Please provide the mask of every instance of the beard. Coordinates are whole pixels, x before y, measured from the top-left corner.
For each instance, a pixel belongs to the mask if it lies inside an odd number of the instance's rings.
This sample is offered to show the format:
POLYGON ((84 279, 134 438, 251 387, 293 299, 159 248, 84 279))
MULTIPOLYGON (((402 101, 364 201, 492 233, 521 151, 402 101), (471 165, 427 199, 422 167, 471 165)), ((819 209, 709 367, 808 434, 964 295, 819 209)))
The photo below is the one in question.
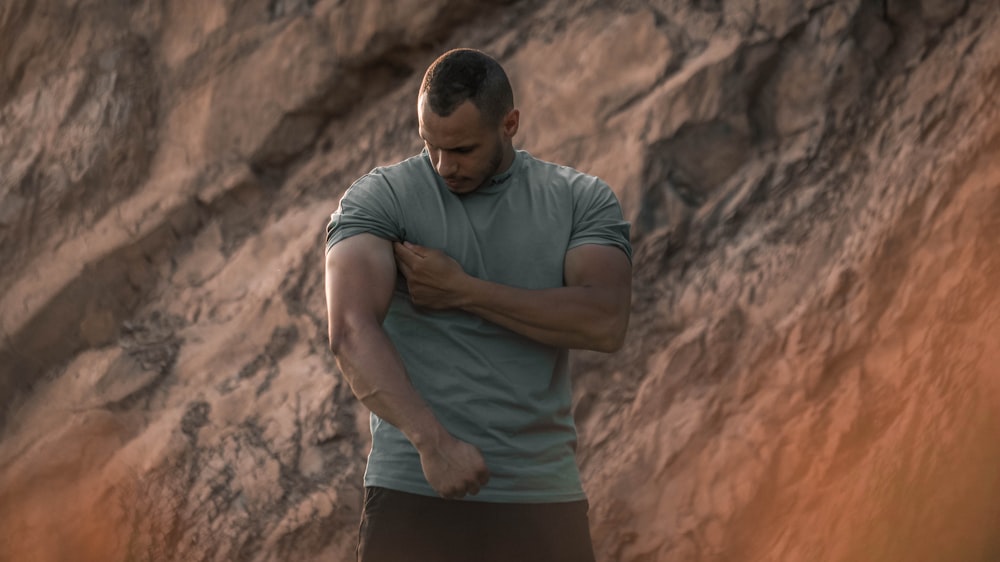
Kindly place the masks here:
POLYGON ((498 136, 494 151, 484 172, 484 175, 476 189, 477 190, 487 185, 494 176, 499 172, 499 168, 503 161, 504 157, 504 149, 502 141, 498 136))

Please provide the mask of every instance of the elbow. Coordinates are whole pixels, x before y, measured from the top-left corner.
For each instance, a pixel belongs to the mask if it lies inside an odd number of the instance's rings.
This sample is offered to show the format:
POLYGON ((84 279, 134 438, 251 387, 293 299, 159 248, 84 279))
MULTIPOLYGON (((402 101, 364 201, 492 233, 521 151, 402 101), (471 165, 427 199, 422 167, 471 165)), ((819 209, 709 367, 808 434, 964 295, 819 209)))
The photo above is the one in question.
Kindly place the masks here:
POLYGON ((606 353, 612 353, 621 349, 624 345, 627 331, 628 319, 627 315, 603 323, 599 332, 594 334, 592 343, 590 350, 606 353))
POLYGON ((348 321, 330 322, 328 346, 334 357, 340 372, 352 390, 356 398, 368 407, 374 396, 380 393, 380 389, 370 377, 360 375, 356 367, 360 355, 364 355, 363 346, 363 339, 372 336, 364 334, 363 326, 355 325, 348 321))
POLYGON ((619 351, 624 345, 625 341, 626 331, 622 330, 616 334, 610 340, 606 349, 605 353, 610 353, 619 351))
POLYGON ((619 335, 608 336, 595 341, 593 346, 590 348, 594 351, 605 353, 613 353, 618 351, 624 346, 624 334, 619 335))
POLYGON ((331 318, 329 322, 328 337, 328 346, 333 355, 339 359, 343 354, 348 353, 354 347, 360 336, 361 327, 359 326, 349 318, 331 318))
POLYGON ((629 323, 631 308, 631 292, 627 290, 623 292, 612 292, 607 300, 603 300, 602 306, 595 310, 598 316, 591 324, 592 330, 590 337, 592 343, 587 348, 596 351, 606 353, 613 353, 619 351, 624 345, 629 323))
POLYGON ((341 323, 331 321, 330 324, 328 334, 328 347, 329 349, 335 357, 339 357, 347 345, 348 337, 344 328, 341 323))

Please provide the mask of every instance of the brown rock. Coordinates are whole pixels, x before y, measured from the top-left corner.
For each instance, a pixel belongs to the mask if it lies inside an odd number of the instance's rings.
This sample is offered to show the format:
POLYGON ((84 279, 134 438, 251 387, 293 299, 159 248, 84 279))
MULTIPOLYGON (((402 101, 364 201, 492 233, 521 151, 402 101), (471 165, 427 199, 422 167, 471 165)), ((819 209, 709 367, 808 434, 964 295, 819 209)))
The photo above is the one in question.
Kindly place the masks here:
POLYGON ((590 500, 593 539, 600 560, 990 560, 1000 551, 998 426, 1000 351, 998 110, 993 94, 1000 86, 1000 10, 991 2, 674 2, 625 3, 417 1, 76 2, 14 0, 0 5, 0 260, 0 405, 0 560, 351 560, 354 553, 368 421, 326 352, 321 230, 343 191, 360 173, 419 151, 413 104, 422 69, 446 47, 475 46, 499 56, 512 75, 523 120, 519 144, 533 153, 599 174, 611 183, 635 227, 634 308, 627 345, 615 355, 574 355, 581 466, 590 500))

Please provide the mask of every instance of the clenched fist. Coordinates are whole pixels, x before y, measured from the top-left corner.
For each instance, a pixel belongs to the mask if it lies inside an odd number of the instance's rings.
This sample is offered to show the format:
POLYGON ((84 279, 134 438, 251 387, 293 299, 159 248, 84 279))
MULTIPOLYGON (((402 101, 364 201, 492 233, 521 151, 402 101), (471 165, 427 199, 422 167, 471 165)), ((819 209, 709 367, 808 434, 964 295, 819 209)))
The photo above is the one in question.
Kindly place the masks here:
POLYGON ((490 475, 484 459, 479 450, 470 444, 449 436, 419 451, 423 472, 429 484, 441 496, 448 499, 456 499, 477 494, 482 486, 488 482, 490 475))

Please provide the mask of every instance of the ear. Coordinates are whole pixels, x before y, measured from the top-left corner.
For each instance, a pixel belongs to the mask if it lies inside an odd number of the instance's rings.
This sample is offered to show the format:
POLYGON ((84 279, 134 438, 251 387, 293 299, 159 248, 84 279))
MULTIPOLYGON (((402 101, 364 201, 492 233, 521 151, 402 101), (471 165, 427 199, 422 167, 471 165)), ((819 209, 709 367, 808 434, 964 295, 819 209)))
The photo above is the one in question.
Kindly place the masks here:
POLYGON ((507 138, 513 138, 517 132, 519 127, 519 110, 515 108, 510 111, 502 120, 502 129, 503 135, 507 138))

